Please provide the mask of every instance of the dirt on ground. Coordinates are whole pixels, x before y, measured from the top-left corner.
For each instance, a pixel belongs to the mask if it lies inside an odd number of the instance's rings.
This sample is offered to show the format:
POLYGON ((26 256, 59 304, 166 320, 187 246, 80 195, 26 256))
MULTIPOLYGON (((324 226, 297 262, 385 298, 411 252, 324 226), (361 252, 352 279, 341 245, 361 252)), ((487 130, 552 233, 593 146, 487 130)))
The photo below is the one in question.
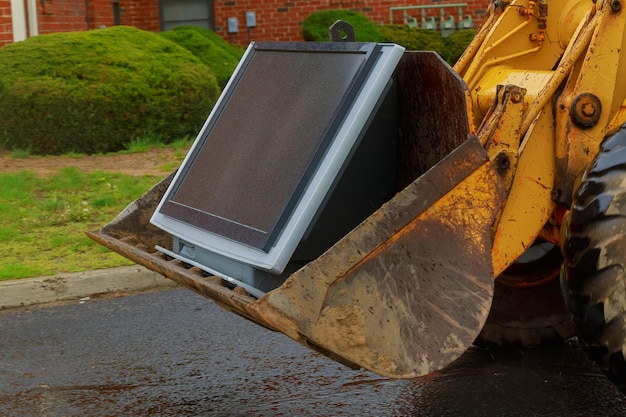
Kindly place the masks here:
MULTIPOLYGON (((75 167, 85 172, 92 172, 100 170, 120 172, 126 174, 136 176, 148 175, 163 176, 167 174, 181 162, 181 150, 162 148, 154 148, 148 151, 125 154, 96 155, 74 156, 31 156, 23 158, 11 156, 9 151, 0 150, 0 172, 5 173, 22 171, 27 170, 43 177, 55 174, 65 167, 75 167)), ((182 156, 187 152, 183 149, 182 156)))

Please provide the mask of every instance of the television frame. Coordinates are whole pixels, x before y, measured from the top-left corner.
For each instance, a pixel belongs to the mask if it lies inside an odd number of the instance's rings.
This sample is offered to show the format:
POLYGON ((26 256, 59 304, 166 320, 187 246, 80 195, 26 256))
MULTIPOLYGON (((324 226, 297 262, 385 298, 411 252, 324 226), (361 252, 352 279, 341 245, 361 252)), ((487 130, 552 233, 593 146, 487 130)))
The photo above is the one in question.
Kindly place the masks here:
POLYGON ((393 44, 353 43, 346 42, 330 43, 261 42, 250 44, 231 78, 150 220, 152 224, 166 231, 174 237, 174 248, 172 252, 165 250, 174 256, 180 257, 209 272, 237 283, 243 282, 255 286, 249 272, 259 270, 278 275, 282 273, 300 242, 323 205, 336 180, 352 154, 389 86, 395 69, 404 51, 402 47, 393 44), (267 50, 291 53, 315 53, 364 54, 364 60, 353 81, 338 106, 320 144, 298 184, 298 189, 294 191, 266 240, 254 243, 220 234, 199 226, 191 221, 173 216, 166 208, 173 201, 177 190, 184 181, 216 124, 234 95, 241 80, 257 54, 267 50), (204 255, 196 257, 196 248, 204 255))

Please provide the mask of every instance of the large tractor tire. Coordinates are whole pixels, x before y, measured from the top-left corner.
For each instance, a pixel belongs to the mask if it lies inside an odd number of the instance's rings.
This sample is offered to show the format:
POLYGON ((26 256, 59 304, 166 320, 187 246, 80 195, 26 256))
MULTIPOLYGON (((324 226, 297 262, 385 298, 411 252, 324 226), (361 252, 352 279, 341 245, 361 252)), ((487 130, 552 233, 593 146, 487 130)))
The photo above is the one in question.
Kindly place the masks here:
POLYGON ((562 298, 558 276, 562 265, 561 248, 548 242, 538 241, 534 245, 496 279, 493 302, 487 321, 475 343, 476 345, 484 347, 503 346, 524 347, 549 343, 560 343, 575 334, 570 314, 562 298))
POLYGON ((591 357, 622 392, 626 392, 626 362, 624 357, 626 336, 626 288, 625 284, 626 250, 626 124, 619 131, 605 140, 591 168, 584 174, 579 189, 575 194, 569 217, 565 224, 565 237, 563 242, 564 266, 561 280, 566 303, 573 314, 579 337, 591 357))

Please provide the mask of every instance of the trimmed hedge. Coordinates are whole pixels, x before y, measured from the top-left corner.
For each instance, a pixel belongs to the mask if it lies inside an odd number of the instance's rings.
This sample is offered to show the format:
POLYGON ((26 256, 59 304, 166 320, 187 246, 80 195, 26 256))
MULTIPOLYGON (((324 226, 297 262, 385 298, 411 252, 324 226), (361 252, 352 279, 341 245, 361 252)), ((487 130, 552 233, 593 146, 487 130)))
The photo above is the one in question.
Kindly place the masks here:
POLYGON ((166 142, 197 134, 219 95, 218 85, 209 68, 190 52, 159 35, 129 27, 117 26, 110 28, 85 32, 69 32, 38 36, 0 48, 0 144, 6 148, 23 150, 34 154, 89 153, 101 153, 122 150, 133 140, 157 134, 166 142))
POLYGON ((385 41, 395 43, 404 47, 408 50, 415 50, 442 51, 446 48, 443 39, 438 31, 426 30, 419 28, 413 28, 406 25, 388 25, 380 28, 380 31, 384 37, 385 41))
POLYGON ((369 20, 363 15, 357 12, 348 10, 325 10, 312 13, 305 19, 302 25, 303 40, 307 41, 328 42, 329 38, 328 28, 338 20, 343 20, 350 24, 354 28, 356 41, 359 42, 379 42, 383 41, 383 37, 374 23, 369 20))
POLYGON ((458 60, 474 38, 477 31, 470 29, 462 30, 455 32, 444 38, 444 42, 446 47, 446 56, 443 58, 452 65, 458 60))
POLYGON ((352 25, 355 31, 355 37, 357 42, 392 42, 403 46, 408 50, 422 50, 437 51, 451 66, 455 63, 475 36, 475 30, 464 30, 458 31, 444 38, 438 31, 426 30, 419 28, 413 28, 406 25, 387 25, 378 27, 363 15, 357 12, 346 10, 325 10, 312 13, 304 21, 302 27, 302 33, 305 41, 329 41, 328 28, 338 20, 343 20, 352 25))
POLYGON ((243 49, 231 45, 218 35, 210 30, 194 26, 180 26, 165 32, 161 32, 160 35, 178 44, 188 50, 197 57, 212 70, 216 77, 221 88, 225 86, 243 55, 243 49))
POLYGON ((380 28, 380 31, 384 37, 386 42, 391 42, 403 46, 408 50, 420 50, 437 51, 451 66, 455 63, 472 40, 475 34, 475 30, 466 30, 458 31, 444 38, 438 31, 426 30, 419 28, 414 28, 404 25, 388 25, 380 28))

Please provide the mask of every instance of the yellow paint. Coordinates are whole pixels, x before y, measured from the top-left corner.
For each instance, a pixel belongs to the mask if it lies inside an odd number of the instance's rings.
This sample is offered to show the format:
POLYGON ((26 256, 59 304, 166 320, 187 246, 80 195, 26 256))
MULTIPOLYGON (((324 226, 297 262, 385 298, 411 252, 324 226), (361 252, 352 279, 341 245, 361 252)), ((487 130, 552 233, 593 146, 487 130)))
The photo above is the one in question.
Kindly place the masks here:
POLYGON ((554 127, 551 115, 547 112, 543 112, 523 143, 517 168, 512 187, 496 229, 492 253, 494 270, 496 276, 520 256, 533 242, 552 214, 555 207, 551 197, 555 169, 554 162, 554 127))
MULTIPOLYGON (((593 2, 589 0, 572 0, 561 2, 548 2, 545 31, 539 27, 538 5, 526 0, 515 0, 502 12, 497 22, 491 23, 479 42, 470 47, 472 57, 456 67, 470 87, 474 102, 474 116, 480 141, 486 148, 491 159, 495 160, 501 152, 506 152, 515 165, 510 182, 510 192, 494 226, 494 240, 492 251, 494 274, 498 275, 525 251, 544 230, 557 231, 559 224, 546 224, 560 220, 560 216, 553 216, 558 202, 568 202, 576 179, 592 160, 602 139, 626 121, 626 83, 621 75, 626 73, 626 54, 620 54, 626 44, 626 14, 613 12, 609 2, 593 2), (576 97, 583 93, 589 93, 598 97, 602 106, 602 113, 596 125, 587 127, 576 124, 571 116, 576 97), (498 104, 501 85, 515 85, 525 90, 521 121, 518 106, 498 104), (545 35, 544 42, 537 40, 545 35)), ((559 210, 569 209, 565 204, 559 210)))
POLYGON ((491 70, 486 74, 481 84, 481 93, 476 96, 476 103, 479 110, 482 114, 486 114, 496 96, 497 85, 516 85, 526 90, 524 101, 526 106, 530 105, 538 95, 539 91, 543 88, 553 75, 552 71, 539 70, 535 71, 513 69, 505 67, 498 67, 491 70))

